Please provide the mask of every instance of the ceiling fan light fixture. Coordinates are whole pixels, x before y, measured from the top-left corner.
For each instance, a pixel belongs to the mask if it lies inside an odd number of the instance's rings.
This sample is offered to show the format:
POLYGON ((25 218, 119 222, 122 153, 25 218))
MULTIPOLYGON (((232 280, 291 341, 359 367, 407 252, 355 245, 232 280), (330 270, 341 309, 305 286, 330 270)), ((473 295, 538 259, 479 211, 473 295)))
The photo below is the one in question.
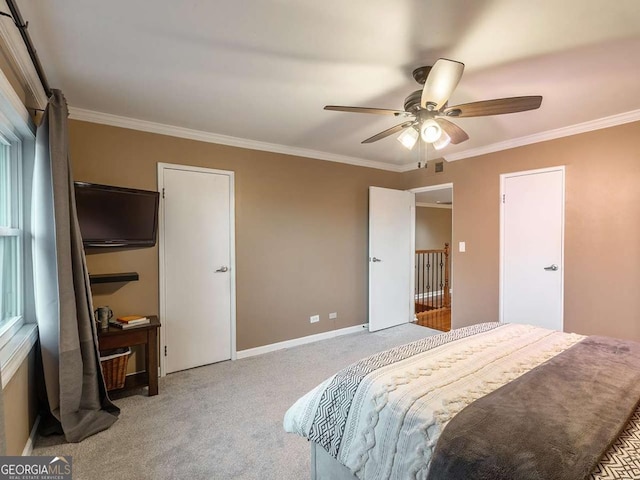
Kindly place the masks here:
POLYGON ((440 138, 442 134, 442 130, 436 121, 432 119, 428 119, 423 122, 420 129, 421 137, 424 141, 428 143, 432 143, 436 141, 440 138))
POLYGON ((440 150, 444 148, 449 145, 451 141, 451 137, 445 132, 443 132, 439 139, 433 142, 433 146, 436 150, 440 150))
POLYGON ((325 110, 404 117, 404 122, 387 129, 362 141, 363 144, 369 144, 397 134, 397 139, 409 150, 413 149, 418 141, 432 144, 434 149, 441 150, 450 144, 457 145, 468 140, 469 136, 462 128, 447 119, 478 117, 516 113, 540 108, 543 96, 535 95, 491 99, 450 106, 450 99, 464 72, 464 63, 440 57, 432 66, 424 66, 416 68, 413 73, 414 79, 424 87, 411 93, 404 100, 404 110, 396 110, 381 108, 326 105, 325 110))
POLYGON ((396 139, 406 148, 410 150, 414 147, 419 137, 420 136, 418 132, 414 127, 410 127, 405 129, 396 139))

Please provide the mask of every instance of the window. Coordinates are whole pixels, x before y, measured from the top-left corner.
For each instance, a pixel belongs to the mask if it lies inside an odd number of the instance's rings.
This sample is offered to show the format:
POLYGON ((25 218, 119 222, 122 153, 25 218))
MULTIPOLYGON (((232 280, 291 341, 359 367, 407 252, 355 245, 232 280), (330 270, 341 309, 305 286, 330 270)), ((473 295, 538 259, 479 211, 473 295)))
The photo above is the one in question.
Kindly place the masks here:
POLYGON ((4 388, 24 363, 38 338, 36 318, 33 302, 33 273, 31 267, 31 242, 29 206, 31 195, 31 175, 35 159, 35 126, 21 98, 14 90, 0 68, 0 367, 2 382, 0 388, 4 388))
POLYGON ((22 323, 23 313, 23 273, 22 216, 20 143, 16 141, 12 142, 0 134, 0 334, 10 328, 17 327, 22 323))

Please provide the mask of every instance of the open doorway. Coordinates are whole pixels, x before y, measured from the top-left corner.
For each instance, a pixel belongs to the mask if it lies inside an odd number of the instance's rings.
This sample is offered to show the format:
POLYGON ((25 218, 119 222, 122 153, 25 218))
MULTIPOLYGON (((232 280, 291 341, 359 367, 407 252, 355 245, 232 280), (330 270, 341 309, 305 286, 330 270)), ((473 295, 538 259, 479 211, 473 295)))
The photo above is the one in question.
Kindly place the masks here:
POLYGON ((415 195, 416 206, 415 211, 415 239, 414 288, 412 292, 416 323, 431 328, 444 331, 451 330, 451 310, 452 282, 451 267, 452 257, 453 183, 410 189, 415 195))

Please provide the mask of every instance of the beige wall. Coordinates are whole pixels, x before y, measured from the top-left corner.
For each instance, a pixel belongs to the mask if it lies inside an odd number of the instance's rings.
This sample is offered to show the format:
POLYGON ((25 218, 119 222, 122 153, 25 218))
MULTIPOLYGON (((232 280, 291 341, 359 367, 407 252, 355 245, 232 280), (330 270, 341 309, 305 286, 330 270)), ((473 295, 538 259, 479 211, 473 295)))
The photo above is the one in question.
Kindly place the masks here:
MULTIPOLYGON (((241 350, 367 322, 368 185, 399 188, 402 180, 401 174, 323 161, 231 147, 77 121, 70 121, 70 150, 76 180, 156 190, 158 162, 175 163, 235 171, 236 193, 237 322, 237 349, 241 350), (309 315, 321 315, 321 322, 309 324, 309 315), (337 320, 328 321, 329 312, 338 312, 337 320)), ((156 247, 123 252, 90 254, 86 259, 91 273, 136 271, 141 275, 138 282, 94 288, 94 305, 108 304, 117 315, 128 313, 158 314, 158 251, 156 247)))
POLYGON ((35 380, 35 347, 5 387, 3 393, 6 445, 6 455, 21 455, 29 437, 30 432, 37 415, 37 400, 35 380))
POLYGON ((452 224, 452 209, 425 207, 416 206, 416 249, 443 249, 445 243, 451 244, 452 224))
POLYGON ((456 279, 452 322, 455 327, 486 321, 494 321, 498 319, 499 241, 499 174, 566 164, 565 251, 565 330, 588 334, 602 334, 640 340, 640 156, 640 122, 638 122, 444 164, 445 173, 429 178, 420 170, 404 173, 405 188, 450 182, 454 183, 455 213, 453 221, 454 247, 460 241, 466 241, 466 253, 456 253, 453 265, 453 275, 456 279))

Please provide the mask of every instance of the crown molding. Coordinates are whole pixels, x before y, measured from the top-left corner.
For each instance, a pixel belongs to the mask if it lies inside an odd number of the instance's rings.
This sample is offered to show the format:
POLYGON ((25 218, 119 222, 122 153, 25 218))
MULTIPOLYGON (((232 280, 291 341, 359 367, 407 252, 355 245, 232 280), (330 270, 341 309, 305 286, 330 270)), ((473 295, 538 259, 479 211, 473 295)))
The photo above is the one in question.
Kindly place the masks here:
MULTIPOLYGON (((153 133, 230 146, 329 161, 376 169, 402 173, 417 169, 414 162, 401 165, 396 165, 314 150, 241 138, 137 119, 73 107, 69 107, 70 117, 72 119, 153 133)), ((633 122, 640 121, 640 110, 632 111, 574 125, 492 144, 445 155, 439 158, 450 162, 555 139, 633 122)))
POLYGON ((496 143, 463 151, 446 155, 444 155, 444 159, 449 162, 514 148, 527 145, 579 134, 611 127, 636 121, 640 121, 640 109, 628 112, 614 115, 570 126, 547 131, 514 139, 496 143))
MULTIPOLYGON (((24 83, 26 88, 37 104, 32 107, 37 108, 44 109, 47 103, 47 96, 42 85, 24 42, 17 28, 11 18, 3 17, 0 20, 0 37, 7 48, 9 57, 14 61, 16 67, 18 68, 21 79, 24 83)), ((4 0, 0 0, 0 10, 9 11, 8 6, 4 0)))
POLYGON ((415 161, 411 161, 413 162, 401 165, 400 164, 398 171, 402 173, 408 172, 414 170, 418 170, 417 162, 415 161))
POLYGON ((130 129, 194 140, 242 148, 322 160, 401 173, 401 166, 336 154, 308 149, 258 141, 169 125, 143 120, 136 119, 84 109, 69 106, 69 117, 72 119, 130 129))
POLYGON ((4 107, 3 110, 11 122, 23 135, 34 138, 36 127, 21 99, 15 91, 4 73, 0 69, 0 104, 4 107))

